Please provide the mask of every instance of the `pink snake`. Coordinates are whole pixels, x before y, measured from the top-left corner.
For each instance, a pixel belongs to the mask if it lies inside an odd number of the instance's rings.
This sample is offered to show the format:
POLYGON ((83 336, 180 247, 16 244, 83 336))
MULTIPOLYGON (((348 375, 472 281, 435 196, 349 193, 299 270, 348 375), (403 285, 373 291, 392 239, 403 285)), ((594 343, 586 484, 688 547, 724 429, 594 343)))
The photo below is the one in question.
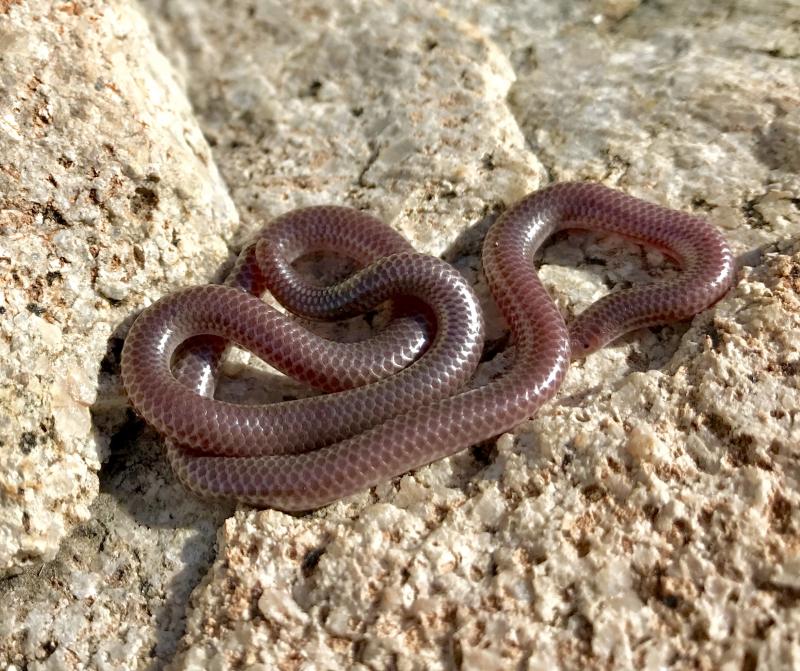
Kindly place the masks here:
POLYGON ((483 344, 483 319, 471 286, 445 261, 417 253, 392 228, 357 210, 330 206, 305 208, 287 213, 262 230, 240 256, 225 284, 193 287, 166 296, 143 311, 131 328, 122 352, 122 379, 133 407, 167 439, 168 458, 180 480, 195 493, 292 511, 316 508, 510 430, 557 393, 571 358, 583 357, 630 330, 689 318, 722 298, 734 279, 734 260, 725 239, 703 219, 639 200, 594 183, 562 183, 535 192, 510 207, 492 226, 483 245, 483 266, 491 292, 510 329, 516 355, 509 371, 481 387, 462 391, 478 364, 483 344), (589 229, 622 235, 662 250, 683 268, 676 279, 614 292, 595 302, 568 326, 535 273, 534 253, 553 232, 569 228, 589 229), (233 404, 213 399, 219 363, 229 342, 244 347, 287 374, 332 394, 263 406, 233 404), (355 343, 327 341, 259 299, 267 288, 291 311, 305 318, 328 319, 357 314, 391 299, 395 319, 373 339, 355 343), (302 255, 319 250, 349 255, 364 267, 337 286, 322 287, 300 276, 291 264, 302 255))

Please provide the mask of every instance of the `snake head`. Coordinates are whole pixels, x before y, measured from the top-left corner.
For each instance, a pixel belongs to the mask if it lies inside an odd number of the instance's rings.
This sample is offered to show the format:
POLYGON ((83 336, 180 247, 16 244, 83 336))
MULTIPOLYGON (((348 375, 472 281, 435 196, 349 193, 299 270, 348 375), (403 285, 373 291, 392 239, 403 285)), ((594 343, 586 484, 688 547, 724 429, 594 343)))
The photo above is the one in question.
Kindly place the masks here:
POLYGON ((583 358, 596 351, 615 339, 620 334, 613 332, 609 329, 601 322, 597 322, 583 318, 580 318, 570 325, 570 345, 571 359, 574 360, 583 358))

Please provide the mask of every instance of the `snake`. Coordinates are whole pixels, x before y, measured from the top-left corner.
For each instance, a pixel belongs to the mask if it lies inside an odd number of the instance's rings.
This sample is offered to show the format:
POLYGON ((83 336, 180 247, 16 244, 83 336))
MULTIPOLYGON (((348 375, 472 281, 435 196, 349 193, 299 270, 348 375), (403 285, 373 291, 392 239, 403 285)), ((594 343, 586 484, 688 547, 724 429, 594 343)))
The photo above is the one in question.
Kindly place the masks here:
POLYGON ((507 208, 490 227, 482 245, 482 272, 509 332, 514 355, 508 369, 483 384, 470 385, 484 349, 484 315, 473 287, 454 267, 439 258, 419 253, 391 226, 360 210, 331 205, 303 207, 277 217, 245 246, 223 283, 187 287, 158 299, 139 314, 126 335, 121 357, 121 378, 133 409, 165 439, 168 460, 178 479, 196 495, 288 511, 314 510, 514 429, 556 394, 572 360, 583 358, 632 330, 688 319, 719 301, 732 285, 736 267, 726 239, 704 218, 648 202, 594 182, 563 182, 537 190, 507 208), (566 229, 584 229, 622 236, 656 249, 675 261, 679 270, 669 278, 610 291, 567 323, 537 274, 534 256, 549 236, 566 229), (234 403, 213 398, 225 351, 232 345, 244 348, 282 372, 327 393, 270 404, 234 403), (373 336, 349 343, 323 337, 313 326, 316 320, 346 319, 389 305, 389 323, 373 336), (328 285, 298 271, 297 260, 316 251, 348 257, 358 269, 346 278, 328 285), (285 310, 262 300, 267 289, 285 310))

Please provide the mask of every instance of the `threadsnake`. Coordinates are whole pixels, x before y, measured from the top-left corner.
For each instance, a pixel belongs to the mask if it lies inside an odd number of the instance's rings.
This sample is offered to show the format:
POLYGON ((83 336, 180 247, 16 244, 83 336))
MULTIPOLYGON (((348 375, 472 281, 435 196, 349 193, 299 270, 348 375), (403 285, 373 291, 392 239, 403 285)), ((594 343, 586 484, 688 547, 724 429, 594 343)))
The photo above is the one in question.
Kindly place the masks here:
POLYGON ((224 284, 193 287, 165 296, 144 310, 131 327, 122 351, 121 377, 133 407, 166 438, 168 458, 180 481, 196 494, 291 511, 316 508, 510 430, 534 413, 557 392, 571 359, 582 357, 633 329, 686 319, 721 299, 735 276, 733 258, 725 239, 703 219, 637 199, 595 183, 561 183, 534 192, 507 209, 490 228, 483 245, 483 268, 491 293, 508 325, 515 351, 511 369, 482 386, 463 390, 479 361, 483 345, 483 318, 474 291, 462 276, 443 260, 417 253, 394 229, 361 211, 335 206, 308 207, 287 213, 264 228, 242 252, 224 284), (536 274, 534 252, 556 231, 575 227, 622 235, 663 251, 682 267, 676 278, 612 292, 578 315, 568 326, 536 274), (231 341, 257 355, 276 368, 330 394, 266 405, 241 405, 213 399, 221 358, 231 341), (357 314, 390 300, 395 319, 372 339, 347 344, 325 339, 259 299, 267 288, 294 314, 311 319, 333 319, 357 314), (362 269, 338 284, 322 286, 296 272, 292 262, 311 251, 335 252, 353 258, 362 269))

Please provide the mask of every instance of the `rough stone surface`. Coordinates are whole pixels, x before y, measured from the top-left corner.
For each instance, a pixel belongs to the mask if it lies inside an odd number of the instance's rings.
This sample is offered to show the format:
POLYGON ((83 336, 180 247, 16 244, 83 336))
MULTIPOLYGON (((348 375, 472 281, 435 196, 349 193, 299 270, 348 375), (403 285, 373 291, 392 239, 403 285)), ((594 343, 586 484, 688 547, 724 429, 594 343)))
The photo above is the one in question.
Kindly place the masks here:
POLYGON ((659 369, 634 366, 616 382, 587 391, 580 367, 571 372, 560 403, 497 442, 496 451, 462 455, 377 489, 378 502, 358 509, 341 503, 314 517, 297 519, 274 512, 241 512, 224 526, 217 561, 192 602, 184 647, 173 668, 364 668, 437 669, 460 668, 792 668, 798 663, 800 498, 798 461, 800 396, 800 242, 772 251, 758 270, 748 270, 736 290, 713 311, 699 317, 659 369))
MULTIPOLYGON (((207 200, 226 202, 212 166, 218 165, 243 221, 235 236, 241 241, 268 216, 297 205, 329 201, 368 208, 403 230, 420 249, 447 255, 487 295, 479 273, 478 242, 496 211, 546 180, 590 178, 672 206, 706 213, 731 239, 741 266, 737 287, 720 304, 689 323, 639 332, 573 366, 557 400, 513 433, 305 517, 240 509, 221 526, 214 551, 213 529, 231 511, 189 498, 169 475, 153 434, 133 421, 116 438, 92 517, 66 540, 55 562, 6 580, 0 588, 13 616, 0 625, 0 660, 19 668, 326 669, 574 669, 791 669, 800 665, 800 223, 798 9, 795 3, 753 1, 641 3, 636 0, 376 3, 318 1, 225 3, 146 0, 144 6, 159 45, 185 85, 215 162, 176 161, 197 186, 181 220, 158 213, 183 240, 212 225, 225 232, 235 218, 227 204, 209 218, 207 200)), ((544 253, 542 273, 563 309, 577 312, 611 287, 673 272, 659 255, 617 240, 583 234, 558 237, 544 253)), ((102 317, 113 329, 145 301, 181 281, 171 259, 150 266, 102 317)), ((246 398, 267 382, 259 401, 301 393, 269 372, 248 370, 241 355, 229 367, 228 399, 246 398)), ((185 271, 209 277, 226 253, 214 236, 210 247, 188 249, 185 271)), ((169 67, 151 47, 119 68, 173 81, 169 67)), ((130 113, 108 124, 117 151, 142 152, 142 132, 130 133, 130 113)), ((141 96, 135 104, 191 125, 188 109, 141 96)), ((96 47, 97 53, 119 53, 149 40, 137 17, 137 37, 96 47)), ((502 350, 504 329, 487 299, 490 348, 502 350)), ((26 7, 0 2, 0 29, 31 14, 26 7)), ((58 20, 77 27, 98 9, 77 3, 58 20)), ((478 378, 484 381, 508 365, 510 352, 483 363, 478 378)), ((152 122, 144 135, 151 151, 164 150, 163 126, 152 122)), ((60 202, 76 191, 53 185, 49 194, 60 202)), ((139 16, 129 5, 113 4, 118 15, 139 16)), ((91 52, 70 61, 93 68, 91 52)), ((35 168, 52 171, 44 153, 35 168)), ((161 95, 180 98, 179 85, 161 95)), ((171 151, 187 151, 173 136, 171 151)))
POLYGON ((214 558, 214 544, 217 528, 233 510, 229 507, 189 500, 180 506, 185 494, 161 456, 162 446, 151 434, 133 442, 143 427, 133 423, 115 442, 112 458, 104 465, 102 490, 90 508, 91 517, 63 542, 54 561, 0 582, 0 600, 4 605, 4 615, 0 620, 0 667, 4 669, 159 669, 172 657, 184 628, 188 597, 214 558))
POLYGON ((156 49, 143 15, 128 3, 0 2, 0 447, 0 572, 17 570, 35 560, 52 559, 62 539, 75 523, 85 520, 98 488, 97 471, 106 454, 109 435, 104 422, 122 414, 124 402, 115 377, 109 377, 118 348, 117 330, 143 303, 180 284, 209 279, 229 254, 225 242, 238 218, 188 104, 165 57, 156 49))
POLYGON ((440 8, 426 4, 345 2, 227 4, 222 12, 216 3, 144 3, 157 14, 165 47, 177 48, 192 101, 248 232, 275 214, 300 205, 337 202, 364 208, 393 223, 424 251, 440 254, 465 228, 514 196, 529 191, 540 183, 545 173, 535 155, 525 150, 525 140, 505 100, 515 74, 501 49, 473 26, 461 25, 440 8))

